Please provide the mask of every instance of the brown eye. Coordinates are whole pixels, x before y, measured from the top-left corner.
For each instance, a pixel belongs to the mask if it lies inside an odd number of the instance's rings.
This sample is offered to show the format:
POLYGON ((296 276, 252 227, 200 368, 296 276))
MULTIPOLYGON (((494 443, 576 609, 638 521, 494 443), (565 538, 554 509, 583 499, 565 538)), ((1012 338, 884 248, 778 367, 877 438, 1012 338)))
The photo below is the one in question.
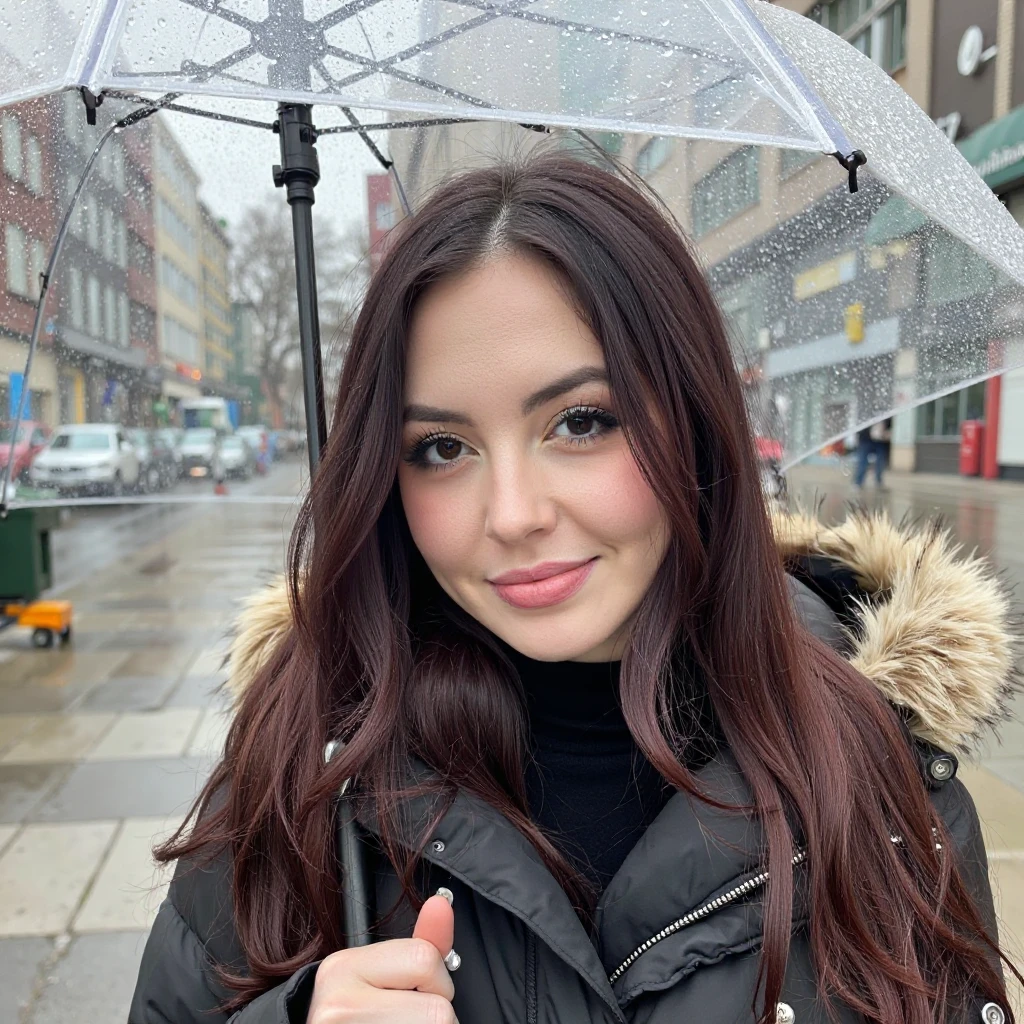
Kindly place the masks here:
POLYGON ((436 448, 439 456, 445 460, 452 460, 458 457, 463 444, 455 439, 442 439, 436 443, 436 448))
POLYGON ((569 416, 565 421, 567 427, 570 434, 577 436, 586 435, 590 433, 593 428, 594 420, 593 416, 582 414, 569 416))

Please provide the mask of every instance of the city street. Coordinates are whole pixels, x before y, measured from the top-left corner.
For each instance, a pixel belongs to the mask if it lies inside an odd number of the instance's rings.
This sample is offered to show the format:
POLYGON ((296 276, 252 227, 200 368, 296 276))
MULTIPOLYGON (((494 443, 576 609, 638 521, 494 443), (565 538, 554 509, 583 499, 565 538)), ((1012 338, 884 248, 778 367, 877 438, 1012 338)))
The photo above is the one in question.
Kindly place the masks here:
MULTIPOLYGON (((269 477, 230 487, 228 500, 201 504, 106 507, 75 511, 56 540, 54 593, 75 602, 75 635, 68 649, 33 650, 27 630, 0 633, 0 1024, 123 1023, 146 933, 167 881, 151 866, 150 847, 177 824, 220 747, 226 725, 226 700, 218 691, 229 628, 239 600, 281 568, 293 504, 273 499, 297 494, 303 475, 301 460, 275 464, 269 477)), ((887 506, 896 517, 940 512, 963 542, 990 554, 1016 584, 1024 581, 1024 486, 941 477, 891 476, 889 493, 864 492, 865 502, 887 506)), ((961 768, 985 824, 993 881, 1000 903, 1005 941, 1022 962, 1024 930, 1024 723, 1017 721, 1004 728, 1002 745, 989 741, 979 764, 961 768)), ((819 504, 824 518, 839 518, 853 494, 848 480, 829 468, 803 467, 791 474, 791 490, 805 503, 819 504)), ((206 494, 213 485, 191 487, 206 494)))

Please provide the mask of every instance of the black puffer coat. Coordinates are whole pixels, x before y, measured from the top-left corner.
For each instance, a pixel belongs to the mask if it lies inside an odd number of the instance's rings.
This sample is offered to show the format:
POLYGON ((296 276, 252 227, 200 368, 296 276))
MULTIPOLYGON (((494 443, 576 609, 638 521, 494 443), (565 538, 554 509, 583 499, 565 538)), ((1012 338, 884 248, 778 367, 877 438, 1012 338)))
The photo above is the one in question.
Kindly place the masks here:
MULTIPOLYGON (((425 894, 444 884, 455 893, 455 944, 463 963, 455 976, 455 1009, 461 1024, 653 1024, 750 1022, 757 973, 764 881, 757 824, 676 794, 636 845, 600 899, 593 940, 531 846, 498 812, 463 793, 440 823, 426 853, 425 894)), ((983 564, 958 558, 946 539, 935 532, 903 533, 880 519, 857 518, 832 531, 800 519, 778 523, 779 547, 802 583, 794 582, 795 601, 810 629, 837 645, 905 711, 922 764, 922 785, 927 785, 992 936, 996 927, 979 824, 971 799, 960 781, 946 776, 955 759, 941 757, 941 750, 961 750, 982 726, 998 718, 1013 686, 1007 599, 983 564), (869 602, 858 607, 849 601, 853 588, 869 602), (844 618, 857 629, 854 636, 841 631, 844 618)), ((130 1024, 220 1024, 230 1017, 217 1007, 231 995, 217 982, 212 963, 244 965, 232 921, 229 864, 225 859, 204 869, 179 869, 148 941, 129 1018, 130 1024)), ((812 971, 798 862, 792 945, 778 1021, 820 1024, 829 1019, 812 971)), ((231 1017, 235 1024, 294 1024, 305 1020, 317 964, 311 964, 231 1017)), ((237 646, 234 669, 240 683, 287 621, 287 603, 277 589, 252 604, 237 646)), ((748 802, 745 781, 725 751, 699 773, 703 785, 729 804, 748 802)), ((964 1011, 964 1024, 999 1024, 1003 1011, 980 994, 964 1011)), ((400 893, 391 869, 379 862, 375 873, 377 907, 391 907, 400 893)), ((410 935, 411 910, 382 928, 381 938, 410 935)), ((409 807, 410 836, 416 836, 430 809, 425 805, 409 807)), ((852 1024, 862 1018, 840 1006, 837 1019, 852 1024)), ((372 837, 372 811, 360 817, 372 837)))

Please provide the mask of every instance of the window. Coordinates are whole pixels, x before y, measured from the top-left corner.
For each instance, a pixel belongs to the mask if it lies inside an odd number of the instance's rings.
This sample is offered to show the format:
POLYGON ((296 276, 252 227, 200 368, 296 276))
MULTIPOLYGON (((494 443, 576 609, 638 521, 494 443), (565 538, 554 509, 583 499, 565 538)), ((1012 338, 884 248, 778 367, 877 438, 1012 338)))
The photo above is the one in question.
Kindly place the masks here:
POLYGON ((80 330, 84 325, 84 299, 82 274, 80 268, 72 265, 68 274, 68 296, 71 322, 73 327, 80 330))
POLYGON ((198 304, 198 289, 194 280, 178 268, 174 262, 164 256, 160 263, 160 283, 171 291, 182 302, 193 307, 198 304))
POLYGON ((118 192, 124 193, 126 189, 125 160, 124 149, 120 142, 116 138, 111 140, 112 154, 112 173, 113 183, 118 192))
POLYGON ((994 283, 994 271, 989 263, 951 235, 941 234, 930 240, 925 265, 927 299, 928 305, 939 305, 968 298, 990 289, 994 283))
POLYGON ((124 347, 128 347, 130 343, 129 301, 126 292, 120 292, 118 296, 118 340, 120 345, 124 347))
POLYGON ((637 173, 642 177, 646 177, 664 165, 670 157, 673 149, 673 139, 662 136, 656 136, 645 143, 638 153, 636 164, 637 173))
POLYGON ((195 253, 195 242, 193 230, 185 221, 171 206, 166 200, 160 197, 157 206, 157 217, 159 226, 166 231, 178 246, 186 253, 191 256, 195 253))
POLYGON ((95 276, 90 276, 88 280, 87 308, 89 333, 96 338, 100 338, 102 330, 101 289, 99 281, 95 276))
POLYGON ((65 132, 71 140, 76 141, 81 139, 86 121, 84 104, 79 94, 74 91, 66 91, 64 95, 64 126, 65 132))
POLYGON ((966 420, 983 419, 985 410, 985 382, 979 382, 960 390, 940 397, 917 407, 917 433, 919 437, 954 438, 959 436, 962 423, 966 420))
POLYGON ((782 150, 781 158, 780 175, 782 179, 788 178, 803 168, 816 161, 820 155, 816 152, 786 148, 782 150))
POLYGON ((3 168, 5 173, 14 180, 21 180, 24 173, 24 166, 22 146, 22 132, 20 122, 12 115, 5 115, 2 119, 2 127, 0 127, 0 140, 3 150, 3 168))
POLYGON ((199 360, 199 340, 197 334, 181 324, 173 317, 166 315, 162 318, 162 349, 164 354, 187 363, 196 364, 199 360))
POLYGON ((26 237, 24 231, 17 225, 8 223, 5 229, 6 262, 7 270, 7 290, 15 295, 28 296, 28 273, 26 243, 26 237))
POLYGON ((38 298, 41 292, 41 278, 46 269, 47 255, 43 242, 37 239, 32 239, 30 247, 31 258, 30 265, 29 293, 32 298, 38 298))
POLYGON ((123 268, 127 268, 128 264, 127 257, 127 230, 125 222, 123 218, 118 218, 116 228, 116 251, 118 265, 123 268))
POLYGON ((116 343, 117 337, 117 315, 116 294, 115 290, 111 285, 107 285, 104 291, 104 338, 111 343, 116 343))
POLYGON ((34 195, 41 195, 43 191, 43 171, 41 147, 39 141, 34 136, 30 136, 26 139, 25 148, 25 158, 26 182, 29 189, 34 195))
POLYGON ((890 73, 904 65, 906 58, 906 0, 886 4, 886 0, 833 0, 819 4, 810 15, 831 31, 844 36, 857 48, 890 73), (877 13, 871 17, 871 12, 877 9, 877 13), (848 34, 855 28, 855 35, 848 34))
POLYGON ((114 215, 112 210, 108 207, 102 208, 102 232, 103 254, 108 261, 114 262, 116 255, 116 246, 114 220, 114 215))
POLYGON ((699 237, 709 233, 758 201, 759 193, 758 168, 758 151, 752 147, 745 147, 734 152, 698 181, 694 187, 692 199, 692 214, 694 233, 699 237))
POLYGON ((94 198, 89 197, 85 210, 86 220, 86 237, 88 245, 95 250, 99 250, 100 244, 100 212, 99 205, 94 198))

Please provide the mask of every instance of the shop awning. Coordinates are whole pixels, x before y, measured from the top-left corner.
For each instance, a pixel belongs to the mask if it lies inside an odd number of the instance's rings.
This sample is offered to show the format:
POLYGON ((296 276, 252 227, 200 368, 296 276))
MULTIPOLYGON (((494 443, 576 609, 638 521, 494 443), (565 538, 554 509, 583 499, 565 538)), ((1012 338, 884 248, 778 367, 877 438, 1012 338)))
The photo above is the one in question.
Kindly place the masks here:
POLYGON ((960 151, 994 191, 999 191, 1008 184, 1024 176, 1024 104, 1000 118, 981 127, 957 145, 960 151))
MULTIPOLYGON (((1024 104, 1000 118, 981 127, 957 144, 962 154, 994 191, 1000 191, 1009 184, 1024 177, 1024 104)), ((893 197, 883 204, 868 224, 865 234, 865 242, 870 245, 884 245, 898 238, 905 237, 924 227, 929 219, 901 197, 893 197)))
POLYGON ((883 204, 870 220, 865 230, 864 240, 867 245, 881 246, 900 238, 905 237, 926 226, 929 222, 929 218, 901 197, 892 197, 883 204))

